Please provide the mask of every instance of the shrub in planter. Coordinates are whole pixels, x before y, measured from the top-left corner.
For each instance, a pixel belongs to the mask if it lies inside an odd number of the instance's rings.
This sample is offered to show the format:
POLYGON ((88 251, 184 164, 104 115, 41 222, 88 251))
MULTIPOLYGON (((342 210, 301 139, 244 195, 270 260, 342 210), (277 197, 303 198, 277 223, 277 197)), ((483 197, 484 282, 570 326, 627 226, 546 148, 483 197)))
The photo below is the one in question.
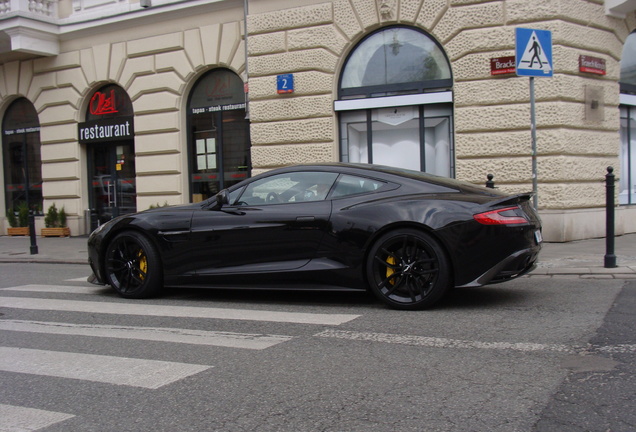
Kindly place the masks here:
POLYGON ((29 235, 28 221, 29 211, 27 206, 25 202, 17 204, 17 217, 15 209, 9 209, 6 214, 7 220, 10 226, 7 230, 7 234, 11 236, 24 236, 29 235))
POLYGON ((13 209, 9 209, 6 213, 6 217, 10 227, 17 227, 18 225, 18 220, 13 209))
POLYGON ((55 204, 52 204, 49 208, 46 215, 44 219, 45 227, 48 228, 58 227, 58 211, 55 204))
POLYGON ((58 210, 54 202, 49 208, 45 216, 44 220, 46 228, 42 228, 41 235, 44 237, 63 237, 70 236, 70 229, 66 225, 66 214, 63 206, 58 212, 58 210))
POLYGON ((18 211, 18 227, 28 227, 29 209, 26 203, 27 202, 20 202, 17 207, 18 211))

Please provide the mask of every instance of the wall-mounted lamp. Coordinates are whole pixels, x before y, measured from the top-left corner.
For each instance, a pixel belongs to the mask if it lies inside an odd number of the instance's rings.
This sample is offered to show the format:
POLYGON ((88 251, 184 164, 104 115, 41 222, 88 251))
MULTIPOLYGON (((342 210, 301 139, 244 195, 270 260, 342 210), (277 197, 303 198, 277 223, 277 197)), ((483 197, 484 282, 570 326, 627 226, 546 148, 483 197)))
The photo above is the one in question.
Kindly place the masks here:
POLYGON ((143 8, 148 8, 152 6, 151 0, 140 0, 140 6, 143 8))

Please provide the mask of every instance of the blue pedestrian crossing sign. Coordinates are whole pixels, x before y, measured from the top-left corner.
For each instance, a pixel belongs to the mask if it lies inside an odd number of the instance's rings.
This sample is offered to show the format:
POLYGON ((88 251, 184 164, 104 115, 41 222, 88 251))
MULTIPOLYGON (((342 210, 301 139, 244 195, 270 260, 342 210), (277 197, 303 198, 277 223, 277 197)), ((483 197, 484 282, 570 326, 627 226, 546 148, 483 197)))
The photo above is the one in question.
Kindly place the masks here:
POLYGON ((515 47, 516 61, 516 75, 521 76, 544 77, 552 77, 553 73, 552 50, 552 35, 550 31, 533 29, 520 28, 516 28, 516 43, 515 47))

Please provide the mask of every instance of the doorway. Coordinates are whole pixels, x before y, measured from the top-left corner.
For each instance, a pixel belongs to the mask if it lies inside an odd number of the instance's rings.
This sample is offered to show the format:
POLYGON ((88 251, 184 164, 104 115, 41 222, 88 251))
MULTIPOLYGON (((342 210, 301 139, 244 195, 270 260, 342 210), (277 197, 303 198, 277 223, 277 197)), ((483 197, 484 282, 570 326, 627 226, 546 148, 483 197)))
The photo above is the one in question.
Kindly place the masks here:
POLYGON ((136 212, 136 188, 134 146, 133 141, 127 142, 121 142, 89 145, 88 149, 89 155, 89 176, 91 183, 90 192, 91 222, 91 230, 108 221, 118 216, 136 212))

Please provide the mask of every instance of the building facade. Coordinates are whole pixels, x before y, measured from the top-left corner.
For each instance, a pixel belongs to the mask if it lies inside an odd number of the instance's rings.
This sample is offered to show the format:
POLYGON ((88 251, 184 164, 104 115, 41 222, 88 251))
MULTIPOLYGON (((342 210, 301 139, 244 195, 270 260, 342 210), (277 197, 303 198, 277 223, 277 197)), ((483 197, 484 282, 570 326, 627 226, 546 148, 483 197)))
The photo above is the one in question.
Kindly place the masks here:
MULTIPOLYGON (((0 115, 2 119, 2 166, 0 206, 3 216, 25 204, 40 215, 52 204, 65 209, 72 235, 84 234, 112 217, 153 206, 201 201, 245 178, 279 166, 298 163, 341 161, 394 165, 483 184, 491 173, 499 189, 510 193, 535 189, 546 241, 566 241, 605 235, 605 168, 612 166, 617 177, 617 234, 636 231, 636 1, 628 0, 300 0, 293 2, 277 0, 0 0, 0 115), (537 138, 532 145, 530 79, 513 74, 516 27, 552 31, 552 63, 547 66, 544 46, 527 59, 553 76, 533 79, 537 138)), ((36 216, 36 226, 43 226, 43 216, 36 216)), ((7 218, 2 218, 2 232, 6 232, 7 218)))

